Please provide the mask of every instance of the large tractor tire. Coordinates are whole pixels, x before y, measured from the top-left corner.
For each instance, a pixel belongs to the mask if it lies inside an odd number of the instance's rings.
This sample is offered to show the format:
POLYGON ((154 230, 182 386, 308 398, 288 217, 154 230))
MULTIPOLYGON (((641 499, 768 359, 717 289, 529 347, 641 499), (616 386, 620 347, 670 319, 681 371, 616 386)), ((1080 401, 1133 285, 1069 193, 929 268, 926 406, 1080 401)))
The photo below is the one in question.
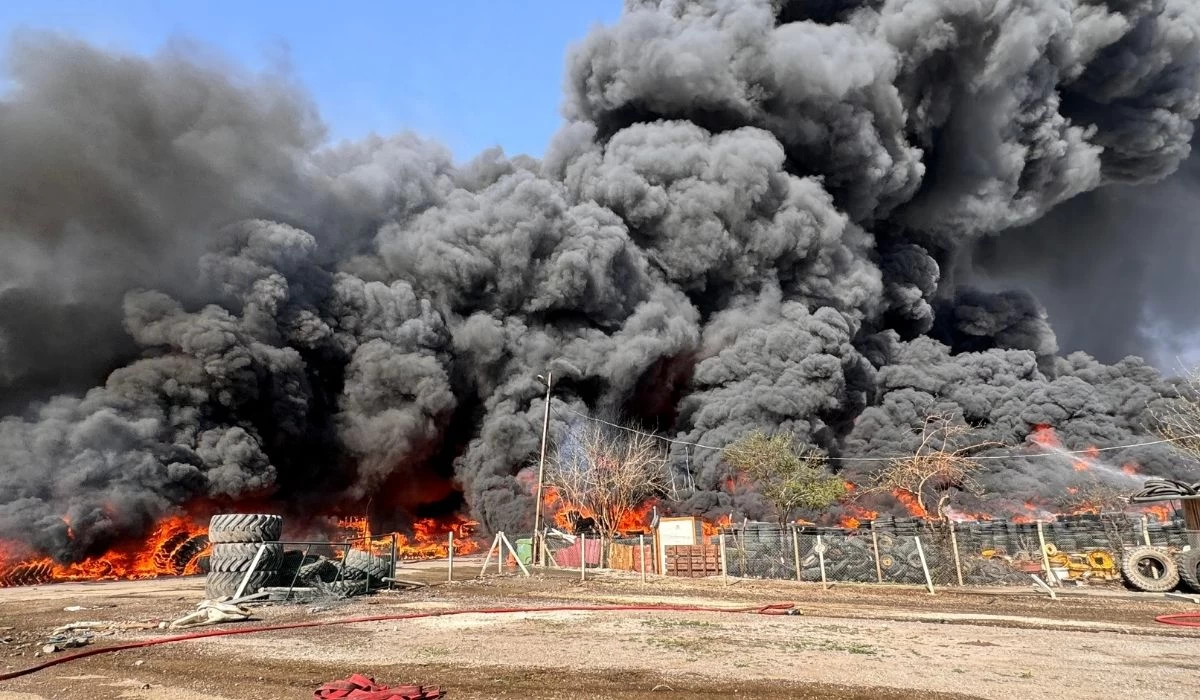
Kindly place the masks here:
MULTIPOLYGON (((211 600, 217 600, 233 596, 245 575, 244 572, 213 572, 207 574, 205 591, 206 597, 211 600)), ((243 597, 257 592, 263 587, 273 583, 277 572, 273 571, 256 571, 250 575, 250 579, 242 593, 243 597)))
POLYGON ((278 544, 262 543, 220 543, 212 546, 209 562, 209 570, 213 572, 245 572, 249 569, 255 558, 260 547, 264 549, 263 553, 255 567, 256 571, 268 571, 275 572, 280 569, 283 558, 283 546, 278 544))
POLYGON ((306 554, 300 550, 286 550, 283 554, 282 561, 279 567, 280 577, 281 580, 290 579, 297 574, 304 567, 322 560, 322 556, 311 554, 306 554))
POLYGON ((369 552, 359 550, 349 550, 343 562, 344 570, 343 578, 352 579, 367 578, 373 582, 382 582, 382 579, 392 577, 394 572, 390 557, 378 557, 369 552))
POLYGON ((1180 581, 1179 568, 1166 552, 1150 546, 1140 546, 1127 551, 1122 561, 1121 572, 1127 584, 1135 589, 1147 592, 1166 592, 1175 587, 1180 581))
POLYGON ((214 544, 233 543, 267 542, 279 540, 282 530, 282 517, 277 515, 255 514, 218 514, 211 517, 208 533, 209 541, 214 544))
POLYGON ((339 575, 339 569, 338 564, 326 558, 321 558, 311 563, 304 564, 298 569, 297 580, 307 582, 317 581, 330 582, 336 580, 339 575))
POLYGON ((1180 578, 1185 585, 1194 592, 1200 592, 1200 548, 1195 547, 1181 554, 1178 565, 1180 578))

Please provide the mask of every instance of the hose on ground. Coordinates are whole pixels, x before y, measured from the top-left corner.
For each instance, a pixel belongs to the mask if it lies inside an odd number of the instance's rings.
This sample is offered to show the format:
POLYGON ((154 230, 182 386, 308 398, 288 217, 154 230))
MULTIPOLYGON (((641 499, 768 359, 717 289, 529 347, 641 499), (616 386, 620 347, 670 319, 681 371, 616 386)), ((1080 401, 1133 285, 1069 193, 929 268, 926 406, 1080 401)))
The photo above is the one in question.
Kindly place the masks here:
POLYGON ((1179 613, 1162 615, 1155 617, 1155 621, 1164 624, 1188 627, 1200 627, 1200 612, 1191 612, 1189 613, 1179 613))
POLYGON ((97 655, 197 639, 347 624, 392 621, 470 614, 496 614, 535 613, 569 611, 596 612, 633 611, 724 613, 750 613, 772 615, 791 615, 795 605, 789 602, 739 608, 727 608, 669 605, 631 605, 512 607, 433 611, 288 623, 258 627, 212 630, 89 649, 54 658, 30 667, 0 674, 0 681, 11 680, 69 662, 97 655))

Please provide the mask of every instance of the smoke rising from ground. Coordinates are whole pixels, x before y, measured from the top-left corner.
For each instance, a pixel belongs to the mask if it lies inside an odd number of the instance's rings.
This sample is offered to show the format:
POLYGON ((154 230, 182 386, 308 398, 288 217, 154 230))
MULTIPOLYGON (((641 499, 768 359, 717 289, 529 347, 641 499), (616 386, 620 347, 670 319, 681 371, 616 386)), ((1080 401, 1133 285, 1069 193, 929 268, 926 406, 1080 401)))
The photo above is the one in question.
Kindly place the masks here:
MULTIPOLYGON (((1061 357, 1053 327, 1072 303, 1033 297, 1053 275, 1031 272, 1012 287, 1023 239, 1107 252, 1127 249, 1139 231, 1053 224, 1081 200, 1116 207, 1150 190, 1175 203, 1191 193, 1169 177, 1187 157, 1200 104, 1200 12, 1190 0, 747 2, 630 2, 620 23, 596 30, 572 49, 567 64, 566 123, 541 161, 489 151, 458 167, 443 148, 407 134, 328 146, 310 101, 283 76, 247 76, 183 48, 148 59, 112 55, 60 37, 26 36, 12 43, 9 62, 14 89, 0 104, 0 394, 0 536, 70 559, 142 532, 156 517, 186 504, 266 503, 284 509, 465 507, 489 529, 528 527, 532 496, 518 474, 537 452, 543 403, 538 373, 555 372, 555 432, 571 410, 616 415, 707 445, 722 445, 755 428, 788 428, 835 456, 903 453, 927 411, 948 410, 995 439, 1019 445, 1037 424, 1053 424, 1068 447, 1143 440, 1147 407, 1175 389, 1140 359, 1105 366, 1082 353, 1061 357)), ((671 458, 698 486, 678 507, 698 512, 764 514, 753 492, 727 493, 727 469, 713 451, 677 449, 671 458)), ((989 464, 986 486, 1013 501, 1047 494, 1072 478, 1069 464, 1019 459, 989 464)), ((1183 468, 1158 447, 1113 456, 1167 477, 1183 468)), ((1149 287, 1142 299, 1181 327, 1188 318, 1149 287)), ((858 480, 870 465, 848 462, 845 473, 858 480)))

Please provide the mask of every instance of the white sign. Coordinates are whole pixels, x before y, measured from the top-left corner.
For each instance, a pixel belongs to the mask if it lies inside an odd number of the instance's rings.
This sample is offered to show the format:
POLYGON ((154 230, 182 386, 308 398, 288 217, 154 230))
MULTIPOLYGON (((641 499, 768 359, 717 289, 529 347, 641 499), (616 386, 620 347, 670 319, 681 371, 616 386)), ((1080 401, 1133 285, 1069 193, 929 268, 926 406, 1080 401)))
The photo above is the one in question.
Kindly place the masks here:
POLYGON ((698 544, 696 540, 696 525, 694 520, 690 519, 673 520, 661 519, 659 525, 658 533, 660 546, 690 546, 698 544))

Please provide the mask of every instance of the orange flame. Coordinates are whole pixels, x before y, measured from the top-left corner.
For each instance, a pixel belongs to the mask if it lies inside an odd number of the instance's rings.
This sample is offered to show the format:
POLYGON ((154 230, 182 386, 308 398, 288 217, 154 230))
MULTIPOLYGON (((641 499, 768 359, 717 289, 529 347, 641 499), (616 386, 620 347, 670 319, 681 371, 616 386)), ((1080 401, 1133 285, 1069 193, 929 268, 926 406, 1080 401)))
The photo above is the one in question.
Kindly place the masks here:
POLYGON ((1143 512, 1154 517, 1161 522, 1168 522, 1171 518, 1171 507, 1164 503, 1154 504, 1142 508, 1143 512))
POLYGON ((918 502, 916 496, 907 490, 898 488, 891 491, 893 495, 906 509, 912 517, 924 519, 929 519, 930 517, 927 511, 918 502))
POLYGON ((198 573, 197 558, 208 550, 206 528, 182 516, 164 518, 142 545, 115 549, 102 555, 71 564, 60 564, 48 557, 21 557, 21 548, 14 544, 0 544, 0 587, 27 584, 91 580, 144 579, 170 575, 185 575, 198 573))
POLYGON ((1138 464, 1132 463, 1125 463, 1121 468, 1121 470, 1124 474, 1132 476, 1139 474, 1138 464))
POLYGON ((702 521, 702 527, 703 531, 702 534, 706 537, 715 536, 720 534, 720 529, 727 528, 731 525, 732 519, 731 515, 723 515, 714 522, 702 521))
POLYGON ((1038 424, 1034 429, 1029 436, 1030 441, 1040 446, 1048 448, 1060 448, 1061 444, 1054 429, 1050 426, 1046 424, 1038 424))
POLYGON ((480 549, 480 543, 474 539, 474 528, 479 524, 459 514, 447 519, 430 518, 415 520, 412 526, 413 536, 395 532, 372 536, 369 521, 364 517, 343 518, 336 522, 338 527, 350 532, 350 538, 368 542, 370 550, 378 554, 390 555, 393 533, 396 538, 397 557, 403 560, 442 558, 448 556, 449 534, 453 531, 455 552, 459 555, 472 554, 480 549))
POLYGON ((844 528, 851 529, 857 529, 865 521, 871 521, 878 517, 878 512, 873 510, 868 510, 853 504, 847 504, 843 506, 844 513, 839 520, 839 525, 844 528))
MULTIPOLYGON (((591 509, 566 502, 554 487, 543 487, 543 508, 547 515, 548 520, 552 520, 555 527, 568 532, 572 530, 571 514, 575 513, 584 518, 594 518, 595 514, 591 509)), ((650 499, 624 513, 615 527, 617 532, 623 534, 649 534, 654 508, 659 502, 655 499, 650 499)))
POLYGON ((989 521, 993 520, 993 516, 987 513, 975 512, 961 511, 951 508, 947 508, 946 513, 949 518, 956 522, 966 522, 989 521))

